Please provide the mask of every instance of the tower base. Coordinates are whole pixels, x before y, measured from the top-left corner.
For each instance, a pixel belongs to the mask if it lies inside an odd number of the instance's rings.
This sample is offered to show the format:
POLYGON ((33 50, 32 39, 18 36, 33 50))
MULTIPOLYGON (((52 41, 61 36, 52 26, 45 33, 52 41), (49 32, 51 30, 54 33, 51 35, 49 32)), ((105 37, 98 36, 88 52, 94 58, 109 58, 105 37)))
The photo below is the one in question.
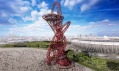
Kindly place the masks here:
POLYGON ((58 58, 57 62, 60 68, 70 68, 72 65, 72 61, 68 59, 66 55, 59 57, 59 60, 58 58))

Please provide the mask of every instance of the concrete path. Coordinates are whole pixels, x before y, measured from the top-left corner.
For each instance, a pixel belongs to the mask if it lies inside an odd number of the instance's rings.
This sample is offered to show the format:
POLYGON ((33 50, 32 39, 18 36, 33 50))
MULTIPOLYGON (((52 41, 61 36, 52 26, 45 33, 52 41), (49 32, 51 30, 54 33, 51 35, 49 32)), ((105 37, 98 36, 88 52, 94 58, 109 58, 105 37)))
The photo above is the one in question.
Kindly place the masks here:
POLYGON ((46 58, 46 54, 47 50, 42 49, 30 48, 0 48, 0 71, 94 71, 90 69, 79 64, 75 63, 75 66, 69 69, 60 69, 59 70, 58 65, 51 66, 47 66, 45 59, 46 58))

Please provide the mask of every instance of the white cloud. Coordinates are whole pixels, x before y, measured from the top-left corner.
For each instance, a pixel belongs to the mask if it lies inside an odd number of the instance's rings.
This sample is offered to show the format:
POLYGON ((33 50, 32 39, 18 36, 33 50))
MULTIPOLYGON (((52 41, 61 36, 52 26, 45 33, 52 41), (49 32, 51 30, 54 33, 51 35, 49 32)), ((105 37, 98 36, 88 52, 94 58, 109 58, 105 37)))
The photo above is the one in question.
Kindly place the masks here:
POLYGON ((42 17, 43 15, 51 12, 50 9, 49 10, 47 6, 49 5, 43 1, 39 6, 40 6, 40 11, 39 12, 36 10, 32 10, 30 16, 23 17, 23 20, 26 21, 33 21, 33 23, 32 24, 28 24, 20 27, 18 26, 13 27, 9 29, 9 33, 15 33, 19 35, 35 36, 48 36, 46 35, 52 36, 53 35, 53 31, 51 31, 51 29, 47 23, 42 17))
MULTIPOLYGON (((117 23, 117 22, 112 21, 108 19, 104 19, 104 20, 93 22, 89 22, 88 25, 84 26, 80 25, 75 25, 71 24, 65 34, 67 36, 75 36, 81 34, 85 34, 83 35, 92 33, 97 34, 99 32, 100 32, 104 33, 101 31, 106 30, 104 31, 109 32, 115 30, 117 30, 115 31, 119 30, 118 28, 114 28, 118 26, 119 26, 117 23)), ((47 34, 50 38, 51 37, 55 34, 53 32, 46 21, 42 19, 41 15, 39 18, 38 16, 38 20, 37 20, 33 23, 32 24, 28 24, 24 26, 19 27, 19 26, 12 28, 10 28, 10 32, 8 33, 17 33, 19 35, 35 36, 39 36, 43 37, 41 36, 47 37, 47 34)))
POLYGON ((104 19, 103 22, 109 22, 109 19, 104 19))
POLYGON ((105 19, 100 21, 90 22, 86 25, 85 26, 81 26, 81 25, 73 25, 71 24, 67 32, 66 32, 66 35, 71 35, 72 36, 72 35, 75 35, 75 36, 80 34, 84 34, 85 35, 85 34, 90 34, 90 33, 97 34, 99 33, 99 34, 107 34, 108 35, 108 34, 112 34, 112 32, 114 32, 114 30, 116 30, 115 33, 116 31, 119 31, 119 28, 118 27, 119 25, 118 24, 119 21, 112 21, 108 19, 105 19), (99 33, 100 31, 101 33, 99 33), (109 33, 107 34, 107 33, 109 33))
POLYGON ((38 4, 38 8, 43 8, 48 9, 48 4, 43 1, 39 6, 38 4))
POLYGON ((23 17, 21 18, 25 21, 32 21, 34 19, 30 17, 23 17))
POLYGON ((62 0, 61 3, 62 4, 70 9, 70 10, 73 9, 74 6, 82 2, 84 0, 62 0))
POLYGON ((19 26, 12 28, 9 29, 10 32, 8 33, 14 33, 18 35, 27 36, 42 36, 40 37, 46 36, 47 38, 47 34, 49 36, 53 36, 53 32, 52 32, 50 27, 49 26, 45 21, 41 20, 37 21, 32 24, 27 25, 20 27, 19 26))
POLYGON ((30 6, 30 2, 26 1, 21 2, 24 4, 20 7, 20 10, 25 13, 30 10, 32 10, 32 8, 30 6))
POLYGON ((36 0, 32 0, 32 6, 35 6, 36 4, 36 0))
POLYGON ((30 9, 27 7, 21 7, 21 9, 20 7, 21 11, 26 12, 30 9))
MULTIPOLYGON (((1 0, 1 4, 5 4, 0 6, 0 11, 1 13, 4 12, 3 15, 3 17, 9 17, 13 16, 17 14, 17 15, 21 15, 22 14, 23 16, 23 12, 21 12, 21 6, 23 5, 23 1, 21 0, 17 0, 9 1, 9 0, 6 2, 5 0, 1 0), (4 7, 4 8, 3 9, 3 7, 4 7)), ((6 18, 6 20, 7 20, 7 19, 6 18)))
POLYGON ((93 5, 97 3, 98 2, 100 1, 98 0, 90 0, 89 3, 91 5, 93 5))
POLYGON ((86 4, 83 4, 81 7, 81 12, 83 12, 89 9, 90 9, 90 5, 86 4))
POLYGON ((83 12, 88 10, 93 6, 101 0, 86 0, 88 1, 82 0, 61 0, 61 5, 62 5, 69 8, 71 11, 74 7, 75 6, 79 4, 80 4, 80 11, 83 12))
MULTIPOLYGON (((53 32, 45 20, 42 19, 42 17, 43 15, 51 12, 50 8, 49 10, 48 8, 48 4, 43 1, 40 5, 37 6, 40 8, 40 11, 34 10, 31 11, 30 16, 23 17, 24 22, 25 21, 29 21, 29 20, 33 22, 32 24, 28 24, 23 26, 15 26, 9 29, 9 33, 12 33, 20 35, 35 36, 52 36, 54 35, 53 32)), ((93 33, 91 32, 96 33, 97 31, 101 31, 100 28, 102 29, 109 28, 116 25, 116 23, 111 21, 108 19, 104 19, 104 20, 93 22, 89 22, 88 25, 84 26, 78 25, 73 25, 72 23, 68 29, 65 34, 69 36, 72 36, 80 34, 84 34, 93 33)), ((87 10, 88 9, 84 9, 83 11, 87 10)), ((72 2, 72 6, 74 5, 72 2)), ((107 31, 109 31, 108 29, 107 31)), ((12 19, 11 20, 12 22, 12 19)))
POLYGON ((17 11, 15 12, 21 15, 22 11, 21 13, 20 9, 23 4, 23 1, 21 0, 14 0, 14 2, 9 2, 9 6, 13 9, 11 10, 17 11))
POLYGON ((40 16, 38 11, 35 10, 31 12, 31 16, 34 20, 38 20, 36 19, 40 16))
POLYGON ((8 14, 4 12, 1 12, 0 16, 3 17, 8 17, 8 14))
POLYGON ((39 17, 40 18, 45 14, 52 12, 50 11, 52 10, 48 9, 48 4, 43 1, 42 3, 38 5, 38 7, 40 10, 40 12, 39 12, 36 10, 32 10, 30 16, 27 16, 21 18, 25 21, 37 21, 39 17))
POLYGON ((40 18, 44 15, 51 12, 51 11, 52 10, 48 9, 41 8, 39 13, 37 10, 35 10, 31 11, 31 16, 27 17, 28 16, 21 18, 25 21, 37 21, 38 19, 39 18, 40 18))
MULTIPOLYGON (((90 28, 102 28, 100 27, 104 28, 111 27, 110 24, 116 25, 118 23, 113 22, 115 21, 111 21, 108 19, 104 19, 104 20, 93 22, 89 22, 89 25, 93 26, 90 28)), ((113 26, 112 25, 112 27, 113 27, 113 26)))
POLYGON ((100 1, 98 0, 89 0, 89 2, 85 3, 82 4, 80 8, 81 12, 87 11, 88 10, 97 3, 100 1))
POLYGON ((13 24, 16 24, 17 22, 15 19, 11 18, 10 17, 8 21, 13 24))

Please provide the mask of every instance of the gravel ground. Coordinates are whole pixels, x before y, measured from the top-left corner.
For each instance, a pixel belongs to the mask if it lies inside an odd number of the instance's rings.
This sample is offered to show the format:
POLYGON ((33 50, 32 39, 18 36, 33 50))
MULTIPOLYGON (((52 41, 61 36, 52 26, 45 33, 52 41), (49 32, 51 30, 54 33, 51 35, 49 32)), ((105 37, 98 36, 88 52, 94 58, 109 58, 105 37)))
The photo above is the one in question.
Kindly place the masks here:
POLYGON ((58 65, 51 66, 47 66, 45 58, 46 58, 46 54, 47 50, 42 49, 30 48, 0 48, 0 71, 94 71, 90 69, 79 64, 75 63, 74 62, 75 66, 69 69, 60 69, 59 70, 58 65))

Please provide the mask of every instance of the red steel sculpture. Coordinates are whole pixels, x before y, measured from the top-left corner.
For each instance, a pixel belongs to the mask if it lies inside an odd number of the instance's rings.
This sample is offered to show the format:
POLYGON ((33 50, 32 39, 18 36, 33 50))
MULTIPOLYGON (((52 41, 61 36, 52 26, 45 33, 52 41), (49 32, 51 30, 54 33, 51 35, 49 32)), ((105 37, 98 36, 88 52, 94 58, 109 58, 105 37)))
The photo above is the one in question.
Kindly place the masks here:
POLYGON ((71 22, 69 21, 63 25, 62 23, 64 18, 62 15, 62 10, 61 12, 60 4, 56 1, 55 1, 52 6, 51 13, 41 16, 44 17, 42 18, 46 20, 51 28, 55 34, 50 43, 47 54, 47 64, 49 65, 53 65, 51 64, 56 63, 62 68, 66 68, 72 65, 70 64, 72 63, 67 57, 67 51, 65 51, 65 48, 67 44, 66 37, 64 35, 65 31, 67 30, 70 25, 71 22), (56 5, 57 10, 57 14, 54 13, 54 9, 56 5))

